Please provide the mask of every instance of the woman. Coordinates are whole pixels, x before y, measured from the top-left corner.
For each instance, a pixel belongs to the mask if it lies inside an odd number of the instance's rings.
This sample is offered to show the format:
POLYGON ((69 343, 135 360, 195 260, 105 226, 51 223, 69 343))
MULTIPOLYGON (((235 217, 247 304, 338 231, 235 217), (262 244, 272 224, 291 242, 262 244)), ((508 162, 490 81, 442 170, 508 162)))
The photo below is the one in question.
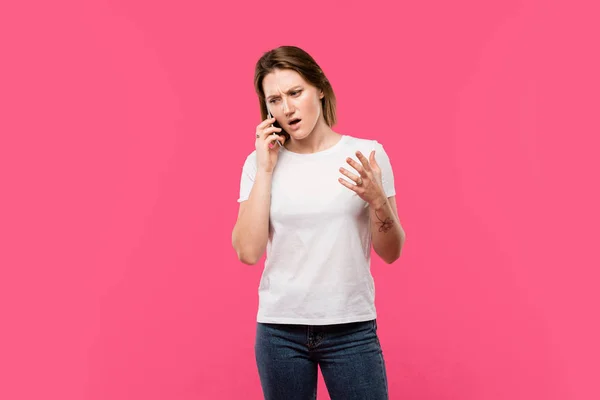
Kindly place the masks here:
POLYGON ((263 121, 256 128, 255 150, 245 159, 241 177, 238 218, 232 233, 233 246, 243 264, 256 264, 266 250, 265 266, 259 286, 259 302, 255 348, 257 365, 265 400, 315 399, 319 366, 331 399, 387 399, 387 381, 384 361, 377 333, 374 284, 370 271, 371 244, 377 254, 389 264, 398 259, 405 240, 405 234, 398 219, 392 168, 383 147, 375 140, 362 139, 337 133, 332 128, 336 121, 335 96, 331 85, 321 69, 311 56, 297 46, 283 46, 265 53, 256 64, 255 83, 263 121))

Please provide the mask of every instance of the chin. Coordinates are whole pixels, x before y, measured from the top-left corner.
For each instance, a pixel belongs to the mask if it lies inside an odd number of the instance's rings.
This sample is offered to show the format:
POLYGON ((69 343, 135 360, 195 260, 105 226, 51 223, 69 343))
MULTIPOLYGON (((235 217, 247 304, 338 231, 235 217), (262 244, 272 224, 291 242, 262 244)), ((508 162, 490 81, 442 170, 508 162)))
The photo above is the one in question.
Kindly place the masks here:
POLYGON ((304 134, 301 132, 293 132, 295 133, 290 133, 290 137, 295 140, 301 140, 309 136, 310 135, 304 134))
POLYGON ((288 131, 289 136, 295 140, 301 140, 307 138, 310 134, 310 130, 307 134, 303 129, 298 130, 300 131, 288 131))

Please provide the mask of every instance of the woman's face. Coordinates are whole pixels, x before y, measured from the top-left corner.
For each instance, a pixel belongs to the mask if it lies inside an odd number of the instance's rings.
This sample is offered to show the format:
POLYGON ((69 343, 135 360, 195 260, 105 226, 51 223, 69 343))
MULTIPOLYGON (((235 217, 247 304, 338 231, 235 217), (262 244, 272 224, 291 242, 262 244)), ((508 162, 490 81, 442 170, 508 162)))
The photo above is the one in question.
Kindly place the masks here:
POLYGON ((308 136, 314 129, 322 115, 321 99, 325 96, 319 89, 305 81, 300 74, 293 70, 287 69, 276 69, 263 78, 263 88, 268 108, 279 124, 293 139, 299 140, 308 136))

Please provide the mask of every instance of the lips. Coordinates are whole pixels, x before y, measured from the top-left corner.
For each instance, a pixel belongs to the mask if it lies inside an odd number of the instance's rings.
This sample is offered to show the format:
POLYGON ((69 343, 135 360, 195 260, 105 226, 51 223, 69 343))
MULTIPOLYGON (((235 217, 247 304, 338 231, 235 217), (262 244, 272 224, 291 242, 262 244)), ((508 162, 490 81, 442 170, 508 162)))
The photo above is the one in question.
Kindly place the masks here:
POLYGON ((293 130, 297 130, 299 128, 301 121, 300 119, 296 118, 297 119, 292 119, 288 122, 289 128, 293 130))

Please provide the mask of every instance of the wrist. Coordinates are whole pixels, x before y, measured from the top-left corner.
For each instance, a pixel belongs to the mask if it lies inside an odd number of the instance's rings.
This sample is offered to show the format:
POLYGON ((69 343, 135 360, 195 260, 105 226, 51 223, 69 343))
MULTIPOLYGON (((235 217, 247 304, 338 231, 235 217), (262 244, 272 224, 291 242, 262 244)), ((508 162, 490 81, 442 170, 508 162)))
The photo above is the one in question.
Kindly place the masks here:
POLYGON ((273 171, 269 171, 264 169, 260 169, 260 167, 257 171, 257 177, 263 177, 269 179, 272 177, 273 171))
POLYGON ((383 196, 382 196, 371 203, 370 206, 373 210, 377 212, 382 210, 387 204, 387 197, 383 196))

